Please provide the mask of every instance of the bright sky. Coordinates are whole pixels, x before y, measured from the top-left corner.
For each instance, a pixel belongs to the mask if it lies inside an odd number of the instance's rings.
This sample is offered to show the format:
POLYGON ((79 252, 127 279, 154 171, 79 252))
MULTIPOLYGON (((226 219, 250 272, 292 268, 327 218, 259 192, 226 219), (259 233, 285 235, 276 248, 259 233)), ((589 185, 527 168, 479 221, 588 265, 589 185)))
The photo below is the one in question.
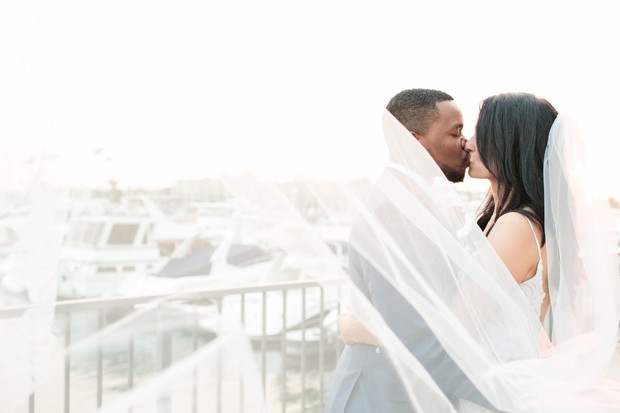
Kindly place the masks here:
POLYGON ((612 1, 531 1, 509 2, 471 0, 450 2, 418 1, 215 1, 55 0, 28 0, 0 3, 0 136, 4 169, 19 168, 34 148, 45 142, 50 151, 64 157, 75 154, 72 180, 94 182, 116 177, 124 185, 159 185, 185 178, 213 177, 218 173, 247 171, 281 179, 297 176, 348 178, 376 175, 386 156, 378 126, 382 111, 390 97, 406 87, 438 88, 453 95, 465 114, 467 134, 472 132, 479 101, 491 94, 510 91, 528 91, 548 98, 560 111, 566 110, 599 128, 589 136, 596 164, 605 168, 605 188, 620 199, 620 133, 617 122, 620 65, 615 58, 620 31, 612 1))

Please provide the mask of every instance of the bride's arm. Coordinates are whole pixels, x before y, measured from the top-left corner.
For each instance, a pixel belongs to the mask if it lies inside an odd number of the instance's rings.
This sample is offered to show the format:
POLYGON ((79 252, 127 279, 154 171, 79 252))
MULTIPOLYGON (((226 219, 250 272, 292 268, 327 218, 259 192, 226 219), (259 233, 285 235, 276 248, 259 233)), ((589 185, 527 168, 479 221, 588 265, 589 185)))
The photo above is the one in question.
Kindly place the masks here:
MULTIPOLYGON (((490 243, 497 253, 515 280, 519 284, 527 280, 533 276, 539 259, 536 243, 529 225, 526 218, 521 214, 514 212, 510 212, 503 215, 498 219, 488 237, 490 243)), ((542 239, 542 232, 535 226, 538 238, 542 239)))
MULTIPOLYGON (((539 259, 539 251, 540 245, 536 246, 536 240, 533 235, 532 229, 524 216, 515 212, 510 212, 500 217, 488 237, 489 241, 517 283, 521 284, 529 279, 535 274, 539 259)), ((543 288, 545 295, 541 308, 540 320, 542 324, 550 304, 547 280, 546 249, 542 247, 543 269, 543 288)), ((536 223, 532 221, 538 240, 542 240, 543 232, 536 223)))
MULTIPOLYGON (((524 217, 517 213, 508 213, 499 218, 489 236, 489 241, 504 263, 517 283, 525 281, 530 277, 538 262, 538 254, 530 227, 524 217)), ((358 319, 348 312, 340 316, 338 323, 340 334, 339 338, 346 344, 354 344, 358 343, 379 346, 380 342, 358 319)), ((541 237, 543 232, 538 232, 537 236, 541 237)))

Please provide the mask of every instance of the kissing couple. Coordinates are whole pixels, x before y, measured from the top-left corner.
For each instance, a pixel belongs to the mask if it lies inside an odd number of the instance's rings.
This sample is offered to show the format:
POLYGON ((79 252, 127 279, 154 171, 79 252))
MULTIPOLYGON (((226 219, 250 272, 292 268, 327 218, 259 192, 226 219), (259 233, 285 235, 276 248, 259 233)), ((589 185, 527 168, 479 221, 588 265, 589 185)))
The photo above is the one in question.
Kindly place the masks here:
POLYGON ((463 135, 463 115, 451 96, 444 92, 427 89, 408 89, 397 94, 389 101, 382 121, 390 159, 370 194, 358 208, 358 217, 351 230, 349 256, 350 295, 349 312, 340 318, 339 327, 345 347, 339 359, 326 408, 327 413, 356 412, 620 412, 620 360, 617 353, 620 295, 615 233, 608 201, 593 190, 595 178, 583 142, 584 136, 574 119, 557 111, 547 100, 528 93, 508 93, 487 97, 481 104, 474 137, 468 140, 463 135), (489 180, 490 190, 476 218, 471 216, 451 182, 462 181, 467 170, 470 177, 489 180))

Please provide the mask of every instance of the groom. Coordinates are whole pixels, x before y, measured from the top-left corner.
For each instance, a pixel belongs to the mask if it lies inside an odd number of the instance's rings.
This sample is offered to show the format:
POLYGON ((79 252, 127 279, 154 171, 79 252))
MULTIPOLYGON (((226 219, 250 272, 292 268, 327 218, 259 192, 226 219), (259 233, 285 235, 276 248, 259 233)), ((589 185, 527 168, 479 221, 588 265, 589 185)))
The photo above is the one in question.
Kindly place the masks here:
MULTIPOLYGON (((489 408, 493 408, 444 350, 423 319, 382 274, 359 253, 352 248, 349 255, 349 270, 352 281, 375 307, 395 334, 431 375, 437 384, 453 404, 461 397, 489 408)), ((429 153, 450 181, 455 182, 462 181, 470 160, 464 146, 465 140, 462 134, 463 115, 451 96, 441 91, 425 89, 412 89, 402 91, 393 97, 387 105, 387 110, 412 133, 412 138, 417 139, 429 153)), ((345 412, 358 413, 373 412, 410 413, 414 411, 407 395, 387 356, 377 347, 361 344, 346 346, 338 362, 325 413, 340 413, 345 412)), ((352 232, 357 231, 354 224, 352 232)))

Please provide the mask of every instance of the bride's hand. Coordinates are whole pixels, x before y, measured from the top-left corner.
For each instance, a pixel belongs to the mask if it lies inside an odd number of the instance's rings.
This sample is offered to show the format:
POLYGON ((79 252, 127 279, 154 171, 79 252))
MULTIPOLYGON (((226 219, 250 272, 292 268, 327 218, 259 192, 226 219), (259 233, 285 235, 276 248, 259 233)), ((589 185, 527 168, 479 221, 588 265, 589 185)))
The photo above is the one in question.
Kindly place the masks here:
POLYGON ((339 338, 346 344, 366 344, 374 346, 380 346, 380 342, 356 317, 348 313, 344 313, 338 318, 339 338))

